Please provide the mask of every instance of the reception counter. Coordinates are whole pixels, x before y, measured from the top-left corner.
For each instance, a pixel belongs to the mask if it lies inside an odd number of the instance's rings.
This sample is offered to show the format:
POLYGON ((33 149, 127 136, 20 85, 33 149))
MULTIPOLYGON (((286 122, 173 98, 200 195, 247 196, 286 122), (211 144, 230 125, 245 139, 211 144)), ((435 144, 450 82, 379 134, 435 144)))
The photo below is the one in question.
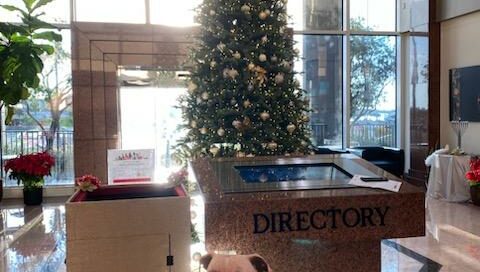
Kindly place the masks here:
POLYGON ((66 209, 67 253, 66 264, 68 272, 86 272, 109 271, 121 272, 138 271, 161 271, 184 272, 190 271, 189 257, 190 237, 190 200, 182 187, 167 187, 156 184, 133 184, 131 185, 122 185, 104 186, 92 192, 77 191, 66 203, 66 209))
POLYGON ((205 229, 207 250, 211 252, 242 254, 260 254, 275 272, 288 271, 380 271, 381 257, 381 239, 423 236, 425 233, 425 215, 424 192, 404 182, 398 193, 374 189, 356 187, 348 184, 352 175, 383 176, 393 179, 399 179, 372 164, 351 154, 338 154, 301 157, 272 157, 217 159, 199 159, 190 164, 205 199, 205 229))

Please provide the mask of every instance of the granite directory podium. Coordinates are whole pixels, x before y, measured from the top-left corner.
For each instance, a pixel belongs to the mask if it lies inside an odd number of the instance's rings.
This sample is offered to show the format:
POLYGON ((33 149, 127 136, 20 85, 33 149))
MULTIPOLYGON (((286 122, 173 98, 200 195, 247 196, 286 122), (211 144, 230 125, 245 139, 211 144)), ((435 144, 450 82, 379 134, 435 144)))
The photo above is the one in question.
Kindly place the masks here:
POLYGON ((370 163, 351 154, 339 154, 302 157, 272 157, 217 159, 198 159, 191 164, 194 175, 205 198, 205 222, 206 246, 208 251, 231 252, 238 254, 261 254, 275 272, 308 271, 381 271, 381 239, 412 237, 425 235, 425 215, 424 192, 404 182, 398 193, 374 189, 355 187, 347 183, 354 174, 373 176, 383 176, 393 179, 398 179, 370 163))

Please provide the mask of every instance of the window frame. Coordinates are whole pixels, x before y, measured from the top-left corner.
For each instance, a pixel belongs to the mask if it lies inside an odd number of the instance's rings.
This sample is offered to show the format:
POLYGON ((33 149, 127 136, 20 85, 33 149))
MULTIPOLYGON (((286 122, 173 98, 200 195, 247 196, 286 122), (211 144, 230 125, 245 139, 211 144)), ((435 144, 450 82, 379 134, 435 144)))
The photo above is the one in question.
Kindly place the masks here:
POLYGON ((303 36, 306 35, 337 35, 343 37, 343 54, 342 59, 343 82, 342 125, 342 149, 350 148, 350 112, 351 76, 351 67, 350 63, 351 57, 351 44, 350 42, 351 36, 387 36, 396 38, 395 51, 396 68, 395 77, 395 95, 396 99, 395 104, 396 106, 394 142, 396 148, 400 147, 404 141, 404 136, 399 132, 403 131, 402 126, 401 118, 404 112, 403 107, 405 98, 402 94, 402 77, 401 68, 403 64, 401 45, 403 41, 403 37, 399 31, 399 0, 395 0, 395 31, 362 31, 350 29, 350 0, 343 0, 342 7, 343 15, 342 26, 342 30, 293 30, 293 35, 303 36))

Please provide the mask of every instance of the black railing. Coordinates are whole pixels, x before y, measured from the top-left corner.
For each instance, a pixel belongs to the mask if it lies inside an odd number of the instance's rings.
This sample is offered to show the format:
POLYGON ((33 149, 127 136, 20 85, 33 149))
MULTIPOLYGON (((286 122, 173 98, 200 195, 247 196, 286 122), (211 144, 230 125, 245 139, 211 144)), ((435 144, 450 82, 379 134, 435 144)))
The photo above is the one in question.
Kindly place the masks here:
POLYGON ((376 145, 390 147, 396 146, 395 141, 395 124, 358 124, 351 127, 350 146, 355 146, 376 145))
MULTIPOLYGON (((72 183, 74 178, 73 157, 73 131, 59 131, 54 135, 50 150, 55 157, 56 163, 52 171, 52 175, 46 178, 46 183, 49 185, 72 183)), ((3 161, 13 158, 20 154, 26 154, 44 151, 48 149, 47 138, 46 134, 42 131, 20 130, 7 130, 2 132, 2 155, 3 161)), ((6 178, 5 181, 7 186, 16 184, 16 181, 6 178)))

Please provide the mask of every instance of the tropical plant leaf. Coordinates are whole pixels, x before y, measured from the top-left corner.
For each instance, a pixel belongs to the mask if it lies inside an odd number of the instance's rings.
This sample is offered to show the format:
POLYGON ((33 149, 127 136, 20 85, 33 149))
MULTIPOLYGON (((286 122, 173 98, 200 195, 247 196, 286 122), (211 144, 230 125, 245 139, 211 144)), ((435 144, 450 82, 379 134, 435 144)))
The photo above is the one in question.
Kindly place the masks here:
POLYGON ((26 16, 28 17, 23 17, 22 20, 23 23, 29 25, 29 28, 34 31, 36 30, 43 29, 56 29, 56 27, 49 23, 45 22, 34 16, 26 16))
POLYGON ((40 1, 36 2, 32 9, 32 11, 34 11, 39 8, 46 5, 47 4, 53 1, 54 0, 38 0, 40 1))
POLYGON ((33 34, 32 37, 35 39, 39 39, 58 42, 62 41, 62 36, 59 34, 52 31, 45 31, 47 32, 42 32, 33 34))
POLYGON ((55 50, 53 46, 44 44, 40 44, 40 45, 35 46, 44 52, 50 55, 54 53, 55 50))
POLYGON ((23 0, 23 4, 24 2, 26 9, 27 7, 27 10, 31 12, 32 11, 32 7, 34 3, 37 0, 23 0))

